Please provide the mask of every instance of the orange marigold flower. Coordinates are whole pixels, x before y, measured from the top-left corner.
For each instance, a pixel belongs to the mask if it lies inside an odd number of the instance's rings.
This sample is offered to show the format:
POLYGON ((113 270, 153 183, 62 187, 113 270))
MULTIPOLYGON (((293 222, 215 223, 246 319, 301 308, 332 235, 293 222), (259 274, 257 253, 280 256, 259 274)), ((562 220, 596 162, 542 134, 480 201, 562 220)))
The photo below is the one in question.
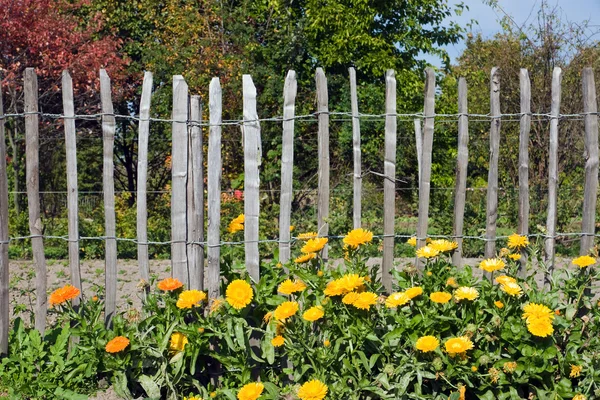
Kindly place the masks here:
POLYGON ((300 264, 305 263, 315 258, 317 254, 313 253, 309 253, 298 257, 294 260, 294 262, 300 264))
POLYGON ((108 342, 105 347, 106 352, 111 353, 115 353, 120 352, 126 348, 130 343, 130 342, 126 337, 120 336, 118 336, 108 342))
POLYGON ((343 243, 350 247, 354 249, 358 248, 360 245, 368 243, 372 241, 373 237, 373 233, 367 230, 361 228, 357 228, 349 232, 343 239, 343 243))
POLYGON ((432 302, 444 304, 451 300, 452 296, 452 294, 444 292, 435 292, 430 294, 430 298, 432 302))
POLYGON ((177 279, 175 278, 168 278, 161 280, 157 285, 158 289, 159 289, 163 291, 173 291, 178 289, 182 287, 183 283, 177 279))
POLYGON ((304 319, 308 321, 313 322, 318 320, 324 316, 324 311, 322 307, 320 306, 314 306, 304 312, 303 316, 303 320, 304 319))
POLYGON ((271 344, 275 347, 279 347, 284 345, 285 341, 285 338, 281 335, 277 335, 271 340, 271 344))
POLYGON ((56 290, 51 294, 49 299, 50 305, 56 305, 61 304, 67 301, 74 299, 80 295, 80 290, 73 286, 68 284, 63 287, 56 290))
POLYGON ((323 247, 327 244, 328 240, 327 238, 315 238, 313 239, 309 239, 306 243, 301 249, 301 252, 306 254, 311 253, 315 253, 323 249, 323 247))
POLYGON ((415 297, 419 296, 423 293, 423 289, 420 287, 411 287, 405 291, 405 294, 411 299, 415 298, 415 297))
POLYGON ((288 318, 296 314, 299 308, 299 304, 297 302, 287 301, 278 306, 273 313, 274 318, 280 321, 284 321, 288 318))
POLYGON ((261 395, 264 389, 264 384, 257 382, 255 383, 249 383, 242 387, 239 391, 237 395, 237 400, 257 400, 261 395))
POLYGON ((358 296, 352 304, 355 307, 359 309, 369 310, 371 305, 373 305, 377 303, 378 296, 374 293, 370 292, 363 292, 358 295, 358 296))

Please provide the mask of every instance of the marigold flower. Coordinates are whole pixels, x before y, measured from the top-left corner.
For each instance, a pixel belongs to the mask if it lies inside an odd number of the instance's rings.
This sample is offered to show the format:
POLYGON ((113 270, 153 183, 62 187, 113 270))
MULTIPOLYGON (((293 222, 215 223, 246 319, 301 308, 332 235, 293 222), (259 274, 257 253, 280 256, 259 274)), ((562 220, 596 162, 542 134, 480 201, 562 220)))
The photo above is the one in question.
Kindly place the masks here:
POLYGON ((189 397, 184 397, 184 400, 204 400, 200 397, 196 396, 193 396, 189 397))
POLYGON ((240 214, 240 215, 232 220, 229 225, 228 230, 232 234, 237 232, 240 231, 244 230, 244 226, 245 218, 244 214, 240 214))
POLYGON ((409 302, 411 299, 407 296, 405 292, 396 292, 387 297, 385 304, 387 308, 395 308, 399 306, 402 306, 409 302))
POLYGON ((177 279, 175 278, 168 278, 161 280, 157 285, 158 289, 159 289, 163 291, 173 291, 178 289, 182 287, 183 283, 177 279))
POLYGON ((294 262, 299 264, 306 263, 316 257, 316 254, 314 253, 310 253, 297 257, 294 261, 294 262))
POLYGON ((312 380, 303 384, 299 389, 297 393, 298 397, 302 400, 320 400, 324 399, 328 391, 328 387, 322 382, 318 380, 312 380))
POLYGON ((507 244, 510 249, 521 249, 529 245, 528 237, 514 233, 508 237, 508 242, 507 244))
POLYGON ((584 397, 586 396, 582 394, 578 394, 576 395, 571 399, 574 400, 585 400, 588 398, 584 397))
POLYGON ((194 306, 198 306, 201 302, 207 298, 206 292, 195 290, 187 290, 180 293, 177 303, 176 302, 177 307, 181 309, 186 308, 191 308, 194 306))
POLYGON ((540 337, 546 337, 551 335, 554 331, 551 320, 543 318, 539 319, 532 319, 527 321, 527 326, 528 330, 532 335, 540 337))
POLYGON ((508 294, 512 296, 518 296, 522 294, 522 288, 516 283, 509 283, 511 282, 501 285, 501 290, 508 294))
POLYGON ((302 240, 307 240, 317 238, 318 236, 317 232, 308 232, 306 233, 302 233, 297 236, 297 239, 302 240))
POLYGON ((432 240, 429 244, 428 246, 433 248, 433 249, 437 250, 441 253, 449 252, 454 250, 458 248, 458 244, 457 242, 449 241, 445 239, 439 239, 437 240, 432 240))
POLYGON ((280 321, 284 321, 288 318, 296 314, 299 308, 298 302, 286 301, 278 306, 273 313, 274 318, 280 321))
POLYGON ((456 289, 454 293, 454 297, 458 300, 464 300, 464 299, 472 301, 478 298, 479 294, 479 293, 475 288, 462 286, 457 289, 456 289))
POLYGON ((521 254, 516 254, 517 253, 513 254, 509 254, 508 257, 512 260, 517 261, 521 259, 521 254))
POLYGON ((472 372, 476 372, 478 371, 478 367, 475 365, 474 364, 471 368, 472 372))
POLYGON ((454 277, 449 277, 446 282, 446 286, 450 286, 454 288, 456 288, 458 285, 454 277))
POLYGON ((68 284, 52 292, 49 298, 50 305, 55 306, 53 305, 58 305, 70 300, 74 299, 80 295, 80 290, 74 286, 68 284))
POLYGON ((328 240, 327 238, 320 238, 316 237, 318 238, 310 239, 308 240, 305 245, 301 248, 301 252, 306 254, 311 253, 315 253, 323 249, 326 244, 327 244, 328 240))
POLYGON ((488 370, 489 377, 491 382, 495 384, 497 383, 500 377, 500 371, 496 368, 493 367, 488 370))
POLYGON ((412 237, 410 238, 405 242, 408 244, 414 247, 416 246, 417 242, 416 237, 412 237))
POLYGON ((547 319, 551 320, 554 318, 554 314, 551 309, 541 304, 531 303, 527 303, 529 304, 524 305, 522 319, 526 319, 528 323, 530 320, 540 319, 547 319))
POLYGON ((569 377, 574 378, 579 377, 581 373, 582 369, 582 367, 577 365, 570 364, 570 366, 571 368, 569 377))
POLYGON ((243 280, 238 279, 231 282, 228 286, 226 290, 226 299, 229 304, 234 308, 239 310, 247 306, 252 301, 253 297, 253 292, 252 288, 249 283, 243 280))
POLYGON ((171 335, 169 343, 169 347, 171 351, 175 352, 179 352, 184 350, 185 346, 188 342, 188 338, 183 334, 178 332, 176 332, 171 335))
POLYGON ((356 301, 359 295, 359 293, 355 292, 349 292, 351 293, 347 293, 342 299, 342 301, 344 304, 351 305, 356 301))
POLYGON ((439 346, 439 341, 436 337, 432 336, 424 336, 419 338, 416 342, 415 347, 419 350, 423 352, 430 352, 436 350, 439 346))
POLYGON ((513 278, 505 275, 502 275, 495 278, 495 281, 500 284, 515 283, 517 283, 516 279, 513 278))
POLYGON ((574 259, 572 262, 575 265, 581 267, 579 268, 584 268, 592 265, 596 263, 596 259, 588 255, 584 255, 574 259))
POLYGON ((466 392, 466 386, 465 386, 461 384, 459 386, 459 399, 457 400, 465 400, 466 392))
POLYGON ((213 391, 208 395, 212 398, 215 398, 217 394, 215 391, 213 391))
POLYGON ((320 270, 317 272, 317 276, 319 277, 322 277, 324 274, 322 270, 320 270))
POLYGON ((222 299, 218 299, 218 298, 216 299, 212 299, 212 303, 211 303, 209 312, 211 314, 219 310, 220 309, 224 302, 222 299))
POLYGON ((331 343, 328 339, 325 339, 323 343, 324 347, 330 347, 331 343))
POLYGON ((517 363, 513 361, 508 362, 504 363, 503 368, 504 372, 507 373, 512 373, 516 370, 517 366, 517 363))
POLYGON ((278 292, 286 295, 290 295, 296 292, 300 292, 306 289, 307 286, 301 281, 298 280, 292 281, 288 278, 287 280, 281 283, 278 287, 278 292))
POLYGON ((341 280, 334 280, 330 282, 329 281, 325 289, 323 293, 327 296, 338 296, 343 294, 346 292, 340 281, 341 280))
POLYGON ((129 339, 125 337, 121 336, 117 336, 108 342, 105 347, 105 351, 109 353, 115 353, 120 352, 126 348, 130 343, 129 339))
POLYGON ((291 232, 293 232, 295 228, 295 226, 294 225, 290 225, 289 230, 291 232))
POLYGON ((498 258, 490 258, 492 259, 487 259, 482 261, 479 266, 482 270, 489 272, 493 272, 504 268, 505 266, 505 262, 498 258))
POLYGON ((324 316, 324 311, 322 307, 318 306, 314 306, 309 309, 303 313, 303 319, 307 320, 308 321, 313 322, 318 320, 324 316))
POLYGON ((452 297, 452 294, 444 292, 434 292, 430 294, 430 300, 436 303, 444 304, 450 301, 452 297))
POLYGON ((358 248, 362 244, 370 243, 373 238, 373 233, 367 230, 360 228, 358 228, 351 231, 344 237, 343 242, 346 245, 354 249, 358 248))
POLYGON ((416 256, 420 258, 427 258, 427 259, 435 257, 439 255, 440 251, 429 246, 425 246, 420 248, 416 251, 416 256))
POLYGON ((264 389, 264 385, 258 381, 254 383, 249 383, 243 386, 239 391, 237 395, 237 400, 257 400, 261 395, 264 389))
POLYGON ((461 354, 466 352, 474 347, 473 343, 467 336, 458 337, 449 339, 445 342, 445 347, 446 351, 451 355, 461 354))
POLYGON ((375 305, 376 304, 378 299, 378 295, 374 293, 370 292, 361 292, 356 299, 352 304, 355 307, 359 309, 369 310, 371 305, 375 305))
POLYGON ((285 341, 284 337, 281 335, 277 335, 271 340, 271 344, 275 347, 279 347, 284 345, 285 341))
POLYGON ((364 285, 365 278, 360 276, 356 274, 347 274, 340 278, 339 281, 342 287, 346 292, 350 292, 356 290, 364 285))
POLYGON ((503 303, 500 301, 495 301, 494 303, 497 308, 502 309, 504 307, 504 303, 503 303))
POLYGON ((423 293, 423 289, 420 287, 411 287, 405 291, 405 293, 411 300, 416 297, 422 294, 423 293))

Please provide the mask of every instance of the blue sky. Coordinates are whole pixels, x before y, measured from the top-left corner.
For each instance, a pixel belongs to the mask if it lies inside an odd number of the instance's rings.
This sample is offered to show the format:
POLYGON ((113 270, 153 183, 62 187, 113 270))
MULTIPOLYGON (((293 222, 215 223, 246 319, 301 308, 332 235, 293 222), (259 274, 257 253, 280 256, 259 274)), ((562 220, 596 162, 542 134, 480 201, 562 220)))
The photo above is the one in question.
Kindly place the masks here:
MULTIPOLYGON (((496 33, 501 31, 501 27, 498 21, 504 16, 503 12, 495 10, 480 0, 464 0, 464 4, 468 6, 469 10, 464 12, 461 16, 453 18, 463 26, 475 19, 479 23, 472 28, 473 34, 480 33, 485 37, 491 37, 496 33)), ((556 5, 560 18, 573 22, 580 23, 589 19, 591 28, 600 30, 600 0, 549 0, 548 3, 553 9, 556 5)), ((510 15, 518 25, 528 25, 537 21, 537 11, 542 0, 498 0, 498 4, 504 12, 510 15)), ((453 62, 464 48, 464 42, 455 45, 445 46, 453 62)), ((440 65, 440 60, 433 57, 424 58, 435 65, 440 65)), ((456 0, 448 0, 450 4, 460 3, 456 0)), ((594 38, 600 41, 600 34, 594 38)))

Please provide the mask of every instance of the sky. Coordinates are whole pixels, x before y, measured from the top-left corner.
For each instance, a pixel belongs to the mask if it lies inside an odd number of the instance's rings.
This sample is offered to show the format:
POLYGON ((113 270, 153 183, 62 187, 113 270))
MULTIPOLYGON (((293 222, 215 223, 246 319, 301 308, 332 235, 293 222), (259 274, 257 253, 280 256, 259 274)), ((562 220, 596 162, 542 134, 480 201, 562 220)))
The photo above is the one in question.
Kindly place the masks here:
MULTIPOLYGON (((504 15, 503 11, 496 10, 479 0, 463 0, 464 4, 470 8, 458 17, 454 16, 453 19, 463 26, 474 20, 478 22, 471 30, 473 34, 481 33, 485 37, 491 37, 502 30, 499 21, 504 15)), ((579 23, 589 19, 591 27, 600 30, 600 0, 547 0, 552 9, 557 5, 557 11, 562 19, 573 22, 579 23)), ((498 0, 498 4, 504 12, 511 16, 518 25, 528 25, 536 22, 538 9, 542 0, 498 0)), ((465 47, 464 42, 454 45, 444 46, 453 63, 465 47)), ((425 59, 434 65, 440 66, 442 61, 434 57, 426 56, 425 59)), ((461 2, 457 0, 449 0, 450 5, 461 2)), ((600 35, 594 38, 600 41, 600 35)))

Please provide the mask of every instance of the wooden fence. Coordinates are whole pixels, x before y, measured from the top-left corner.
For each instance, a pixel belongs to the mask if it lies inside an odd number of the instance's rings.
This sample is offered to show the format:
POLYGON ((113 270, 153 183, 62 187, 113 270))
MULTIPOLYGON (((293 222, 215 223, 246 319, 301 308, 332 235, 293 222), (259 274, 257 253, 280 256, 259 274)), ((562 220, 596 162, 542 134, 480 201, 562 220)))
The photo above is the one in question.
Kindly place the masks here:
MULTIPOLYGON (((207 291, 210 298, 218 298, 220 282, 221 170, 222 93, 219 78, 213 78, 209 87, 209 122, 203 122, 200 96, 190 96, 184 77, 173 76, 172 143, 172 200, 172 274, 188 287, 207 291), (207 202, 204 198, 203 143, 202 126, 208 126, 207 177, 207 202), (207 237, 204 231, 205 203, 207 211, 207 237), (207 258, 205 279, 205 249, 207 258)), ((6 353, 9 327, 8 212, 8 181, 7 177, 4 120, 9 117, 24 117, 26 133, 26 163, 29 224, 36 275, 35 327, 43 333, 45 327, 47 306, 46 273, 39 193, 39 120, 37 78, 33 68, 27 68, 24 77, 25 106, 23 115, 4 115, 0 96, 0 351, 6 353)), ((558 126, 561 117, 560 110, 561 69, 555 68, 552 79, 552 101, 550 114, 531 114, 531 91, 527 70, 520 72, 521 103, 519 114, 505 114, 520 118, 518 233, 529 234, 528 142, 532 115, 550 119, 547 233, 545 237, 546 261, 553 268, 556 231, 558 126)), ((244 160, 245 264, 252 279, 258 280, 260 274, 259 245, 259 174, 261 163, 261 133, 257 107, 257 92, 250 75, 243 75, 243 120, 239 121, 243 134, 244 160)), ((116 235, 113 152, 115 133, 115 118, 111 96, 111 81, 105 70, 100 70, 103 144, 103 175, 105 223, 105 316, 108 324, 116 311, 117 281, 117 241, 116 235)), ((378 116, 385 118, 384 203, 382 280, 387 291, 391 290, 395 235, 396 149, 397 143, 396 82, 394 70, 385 74, 386 93, 385 113, 378 116)), ((590 68, 583 70, 582 81, 584 110, 579 116, 585 119, 585 184, 580 253, 587 254, 594 244, 596 199, 598 184, 598 114, 593 72, 590 68)), ((66 70, 62 76, 63 114, 65 134, 68 195, 68 243, 71 283, 81 289, 79 250, 76 133, 72 80, 66 70)), ((297 85, 295 72, 290 70, 285 80, 283 98, 282 143, 279 255, 282 264, 290 260, 290 234, 294 149, 295 112, 297 85)), ((423 113, 413 115, 419 164, 418 247, 424 245, 428 230, 432 154, 435 114, 435 72, 427 68, 423 113)), ((145 72, 139 114, 138 148, 137 231, 138 260, 141 278, 148 281, 150 276, 149 267, 146 200, 148 147, 153 76, 145 72)), ((500 75, 495 67, 490 76, 490 114, 476 115, 490 120, 490 150, 488 182, 485 257, 494 257, 498 208, 498 160, 502 115, 500 111, 500 75)), ((315 77, 317 101, 318 135, 318 229, 321 236, 328 236, 329 198, 329 116, 327 81, 323 69, 317 68, 315 77)), ((453 238, 459 243, 453 262, 461 265, 469 137, 469 117, 466 80, 461 78, 458 85, 458 145, 455 189, 453 238)), ((353 178, 353 227, 361 227, 361 153, 360 118, 355 70, 350 68, 351 115, 352 120, 354 169, 353 178)), ((327 259, 327 246, 322 253, 327 259)))

